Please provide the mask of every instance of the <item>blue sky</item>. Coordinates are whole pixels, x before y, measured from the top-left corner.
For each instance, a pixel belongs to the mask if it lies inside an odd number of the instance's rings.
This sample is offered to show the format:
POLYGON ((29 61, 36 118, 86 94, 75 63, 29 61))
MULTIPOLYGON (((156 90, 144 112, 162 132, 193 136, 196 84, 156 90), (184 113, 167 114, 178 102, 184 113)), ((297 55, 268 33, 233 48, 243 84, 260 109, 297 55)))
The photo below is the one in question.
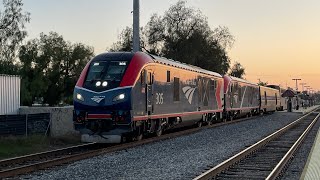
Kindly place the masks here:
MULTIPOLYGON (((295 77, 299 77, 310 86, 320 89, 320 84, 318 80, 320 76, 318 69, 320 66, 320 55, 316 52, 320 52, 320 0, 308 0, 304 1, 298 0, 188 0, 187 5, 200 10, 208 19, 209 25, 214 28, 220 25, 227 26, 236 39, 234 47, 228 52, 233 61, 239 61, 246 69, 246 78, 254 82, 259 78, 270 83, 283 85, 294 86, 294 82, 291 79, 295 77), (304 64, 310 64, 305 67, 304 64)), ((127 26, 132 26, 132 0, 24 0, 24 9, 31 13, 31 20, 27 27, 29 35, 28 39, 38 37, 41 32, 47 33, 51 31, 55 31, 62 35, 67 40, 73 42, 81 42, 94 47, 97 54, 106 50, 112 43, 116 41, 121 30, 127 26)), ((140 13, 141 17, 140 26, 144 26, 154 12, 161 15, 173 4, 179 0, 140 0, 140 13)))

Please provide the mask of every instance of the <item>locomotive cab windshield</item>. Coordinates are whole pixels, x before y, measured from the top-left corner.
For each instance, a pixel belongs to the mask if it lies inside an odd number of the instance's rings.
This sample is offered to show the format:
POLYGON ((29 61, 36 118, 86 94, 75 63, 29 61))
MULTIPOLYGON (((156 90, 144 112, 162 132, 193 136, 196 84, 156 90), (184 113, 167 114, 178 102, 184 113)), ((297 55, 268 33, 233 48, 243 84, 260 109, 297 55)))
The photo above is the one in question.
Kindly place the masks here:
POLYGON ((84 84, 84 88, 85 88, 98 92, 107 90, 119 87, 121 81, 126 69, 128 65, 128 61, 121 61, 111 60, 109 61, 106 60, 102 61, 95 61, 91 62, 84 84))

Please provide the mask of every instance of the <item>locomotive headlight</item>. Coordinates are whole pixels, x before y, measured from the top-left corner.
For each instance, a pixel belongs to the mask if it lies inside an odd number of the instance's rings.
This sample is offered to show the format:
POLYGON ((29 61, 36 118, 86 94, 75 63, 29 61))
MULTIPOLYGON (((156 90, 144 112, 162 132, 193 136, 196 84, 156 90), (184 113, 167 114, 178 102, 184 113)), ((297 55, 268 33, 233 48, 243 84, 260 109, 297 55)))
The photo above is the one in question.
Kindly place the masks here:
POLYGON ((96 84, 97 87, 101 85, 101 81, 97 81, 96 84))
POLYGON ((76 97, 77 99, 81 101, 84 101, 84 99, 82 95, 78 93, 77 92, 76 97))
POLYGON ((114 97, 113 100, 113 101, 117 101, 122 100, 125 98, 125 94, 123 93, 121 94, 120 94, 114 97))
POLYGON ((102 84, 103 87, 106 87, 108 85, 107 81, 104 81, 102 84))

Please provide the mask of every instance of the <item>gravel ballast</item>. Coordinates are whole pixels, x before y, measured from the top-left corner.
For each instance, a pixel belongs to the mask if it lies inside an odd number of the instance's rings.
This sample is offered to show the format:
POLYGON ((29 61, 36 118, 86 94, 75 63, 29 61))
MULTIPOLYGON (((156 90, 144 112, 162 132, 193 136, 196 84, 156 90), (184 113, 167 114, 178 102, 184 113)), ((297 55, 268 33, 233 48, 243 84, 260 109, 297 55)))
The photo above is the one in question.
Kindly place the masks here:
POLYGON ((141 146, 80 161, 67 165, 58 167, 50 170, 41 171, 27 175, 21 176, 22 179, 120 179, 190 179, 198 175, 209 166, 214 166, 230 157, 255 142, 272 133, 276 130, 299 118, 302 115, 297 113, 277 112, 274 114, 255 118, 234 124, 203 130, 194 134, 167 140, 153 143, 141 146))

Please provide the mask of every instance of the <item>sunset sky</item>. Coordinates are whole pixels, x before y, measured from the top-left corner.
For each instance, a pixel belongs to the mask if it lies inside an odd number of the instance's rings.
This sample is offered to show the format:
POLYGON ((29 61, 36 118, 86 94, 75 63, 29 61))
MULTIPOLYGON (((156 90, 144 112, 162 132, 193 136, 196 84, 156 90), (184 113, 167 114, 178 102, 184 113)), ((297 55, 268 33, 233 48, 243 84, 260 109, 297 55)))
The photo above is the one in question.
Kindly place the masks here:
MULTIPOLYGON (((256 83, 259 79, 270 84, 280 84, 284 87, 296 87, 293 78, 302 78, 301 82, 306 83, 315 90, 320 90, 320 34, 320 0, 314 0, 233 0, 188 0, 187 5, 200 10, 207 18, 212 29, 220 25, 227 26, 236 39, 234 46, 228 53, 232 60, 240 62, 245 68, 245 79, 256 83)), ((47 33, 51 31, 57 32, 67 40, 73 42, 80 42, 94 47, 96 54, 103 52, 115 42, 123 28, 132 25, 132 0, 24 0, 24 9, 31 13, 31 20, 27 27, 29 35, 28 39, 37 38, 41 32, 47 33)), ((140 0, 140 26, 145 26, 152 14, 157 13, 161 15, 173 4, 178 0, 140 0)), ((301 84, 298 89, 301 90, 301 84)))

